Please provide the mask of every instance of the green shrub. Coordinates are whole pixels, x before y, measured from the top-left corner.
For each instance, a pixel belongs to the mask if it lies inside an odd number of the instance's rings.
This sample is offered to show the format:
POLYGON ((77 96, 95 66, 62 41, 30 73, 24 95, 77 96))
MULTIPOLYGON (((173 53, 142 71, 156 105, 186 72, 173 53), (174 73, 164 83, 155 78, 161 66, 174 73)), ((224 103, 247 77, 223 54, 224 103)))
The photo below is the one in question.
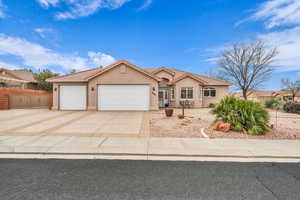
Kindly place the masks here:
POLYGON ((267 108, 276 109, 280 108, 283 103, 280 99, 270 99, 265 102, 265 107, 267 108))
POLYGON ((290 102, 285 104, 284 103, 283 110, 290 113, 295 113, 300 114, 300 103, 296 103, 290 102))
POLYGON ((262 135, 266 133, 269 129, 268 125, 269 117, 268 113, 264 107, 261 104, 248 100, 237 99, 236 97, 228 96, 221 100, 215 107, 212 111, 213 114, 216 115, 216 121, 227 122, 231 124, 231 129, 237 131, 242 131, 248 134, 255 135, 262 135))

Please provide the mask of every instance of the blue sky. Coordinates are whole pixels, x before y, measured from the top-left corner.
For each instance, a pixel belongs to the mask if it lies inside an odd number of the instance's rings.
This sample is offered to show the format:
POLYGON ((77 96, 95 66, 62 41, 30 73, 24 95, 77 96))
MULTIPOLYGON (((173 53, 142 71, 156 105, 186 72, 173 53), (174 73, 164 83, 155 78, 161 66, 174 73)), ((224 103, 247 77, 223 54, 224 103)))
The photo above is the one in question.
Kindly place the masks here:
POLYGON ((141 67, 156 67, 163 66, 176 68, 202 74, 208 71, 213 71, 217 69, 215 61, 221 50, 234 42, 246 42, 257 39, 262 39, 272 46, 278 46, 280 53, 275 62, 276 71, 262 89, 281 89, 280 79, 286 77, 296 80, 300 78, 300 2, 296 0, 206 0, 103 0, 28 0, 24 1, 16 0, 0 0, 0 67, 11 68, 30 68, 34 70, 48 68, 60 73, 65 73, 72 69, 76 69, 78 71, 102 65, 104 66, 122 58, 126 59, 141 67))

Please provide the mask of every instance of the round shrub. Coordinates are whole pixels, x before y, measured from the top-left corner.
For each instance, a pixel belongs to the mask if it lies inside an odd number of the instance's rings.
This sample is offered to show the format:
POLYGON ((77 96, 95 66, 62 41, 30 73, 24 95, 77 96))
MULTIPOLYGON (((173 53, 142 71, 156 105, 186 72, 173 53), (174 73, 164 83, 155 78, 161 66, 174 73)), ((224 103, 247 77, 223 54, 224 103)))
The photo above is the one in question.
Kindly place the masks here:
POLYGON ((228 96, 223 99, 213 108, 212 112, 216 117, 216 121, 220 121, 230 123, 232 130, 238 131, 242 131, 248 134, 255 135, 262 135, 266 133, 269 129, 268 124, 269 120, 269 116, 267 110, 260 104, 253 101, 247 100, 238 99, 232 96, 228 96))
POLYGON ((265 102, 265 106, 266 108, 277 109, 281 107, 283 103, 280 99, 270 99, 265 102))

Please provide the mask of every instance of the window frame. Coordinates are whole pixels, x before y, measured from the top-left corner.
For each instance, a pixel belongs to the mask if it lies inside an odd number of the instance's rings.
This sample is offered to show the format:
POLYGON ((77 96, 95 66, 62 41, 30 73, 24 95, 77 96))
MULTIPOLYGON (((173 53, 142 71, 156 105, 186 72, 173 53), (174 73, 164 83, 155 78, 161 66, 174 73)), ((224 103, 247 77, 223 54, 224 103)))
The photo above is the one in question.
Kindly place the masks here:
POLYGON ((175 99, 175 89, 174 88, 170 88, 170 99, 173 100, 175 99))
POLYGON ((194 98, 194 91, 193 87, 181 87, 180 94, 181 99, 190 100, 194 98), (189 91, 191 91, 191 95, 189 98, 189 91), (184 95, 183 97, 183 92, 185 92, 184 95))
POLYGON ((217 88, 203 88, 203 96, 206 97, 216 97, 217 92, 216 89, 217 88), (208 93, 206 96, 207 91, 208 93))

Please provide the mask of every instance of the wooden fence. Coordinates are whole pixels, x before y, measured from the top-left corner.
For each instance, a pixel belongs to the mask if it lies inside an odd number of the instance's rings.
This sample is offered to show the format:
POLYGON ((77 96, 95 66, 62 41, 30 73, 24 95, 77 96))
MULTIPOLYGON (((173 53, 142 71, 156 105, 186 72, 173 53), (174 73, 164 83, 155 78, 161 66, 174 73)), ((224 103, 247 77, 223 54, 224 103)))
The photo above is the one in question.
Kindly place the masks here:
POLYGON ((0 88, 0 109, 4 109, 25 108, 49 108, 49 110, 52 106, 52 93, 40 90, 14 89, 16 88, 0 88))

